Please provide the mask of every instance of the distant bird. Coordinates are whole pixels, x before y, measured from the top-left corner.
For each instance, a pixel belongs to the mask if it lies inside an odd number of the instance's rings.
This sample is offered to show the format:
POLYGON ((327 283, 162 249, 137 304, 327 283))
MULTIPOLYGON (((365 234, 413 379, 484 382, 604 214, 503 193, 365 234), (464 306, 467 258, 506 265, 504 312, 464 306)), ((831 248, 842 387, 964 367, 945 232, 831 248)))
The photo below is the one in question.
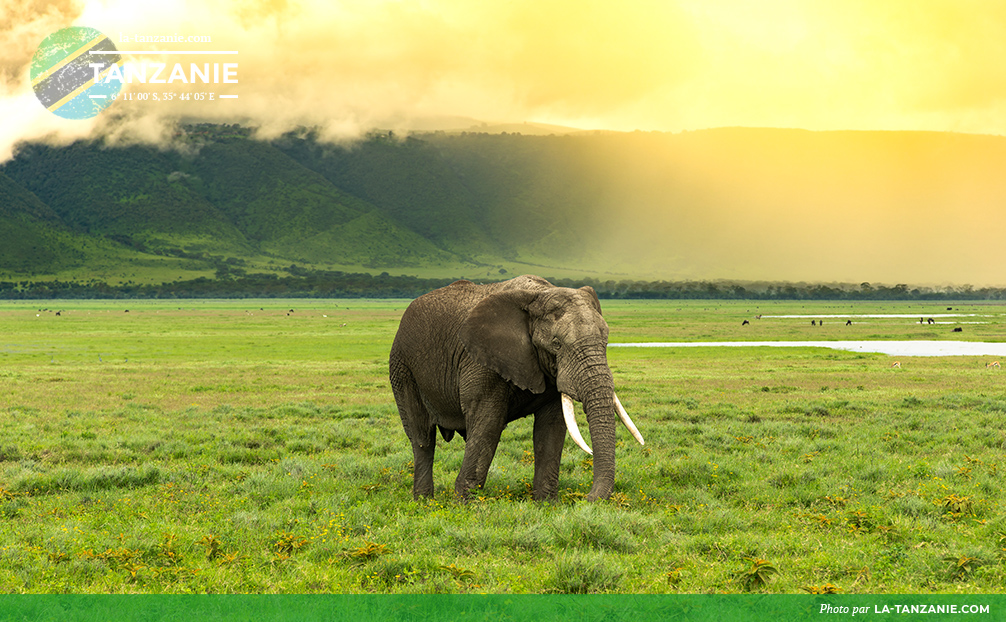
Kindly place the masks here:
POLYGON ((103 362, 101 358, 101 357, 100 353, 98 356, 99 360, 99 362, 103 362))

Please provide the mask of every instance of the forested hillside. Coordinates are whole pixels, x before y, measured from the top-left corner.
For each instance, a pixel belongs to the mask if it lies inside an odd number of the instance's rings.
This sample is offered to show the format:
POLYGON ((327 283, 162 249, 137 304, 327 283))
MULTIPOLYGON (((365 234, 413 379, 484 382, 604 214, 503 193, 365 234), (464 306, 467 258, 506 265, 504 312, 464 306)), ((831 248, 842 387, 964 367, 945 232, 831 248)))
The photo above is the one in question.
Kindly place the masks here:
POLYGON ((309 130, 270 141, 255 140, 247 127, 202 124, 181 128, 170 145, 110 147, 98 142, 78 142, 69 146, 23 145, 0 170, 0 277, 9 280, 57 278, 62 281, 153 284, 198 278, 235 279, 250 275, 291 276, 292 269, 417 276, 421 278, 499 278, 519 271, 555 277, 607 280, 700 280, 1003 285, 997 266, 987 258, 1006 222, 1005 138, 988 136, 901 132, 810 132, 798 130, 723 129, 681 133, 589 133, 555 136, 438 132, 402 137, 378 131, 350 144, 323 143, 309 130))

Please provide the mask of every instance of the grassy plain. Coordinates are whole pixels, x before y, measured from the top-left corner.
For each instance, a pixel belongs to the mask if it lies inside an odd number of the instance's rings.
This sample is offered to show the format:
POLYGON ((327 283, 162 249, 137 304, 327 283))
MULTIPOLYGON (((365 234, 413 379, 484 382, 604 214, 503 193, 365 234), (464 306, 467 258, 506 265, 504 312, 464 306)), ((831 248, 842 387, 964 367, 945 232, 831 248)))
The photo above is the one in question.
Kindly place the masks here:
MULTIPOLYGON (((644 448, 620 431, 616 492, 608 502, 589 504, 581 499, 590 486, 590 461, 569 442, 563 457, 559 504, 531 503, 531 420, 518 421, 506 430, 481 498, 464 505, 451 496, 464 448, 460 437, 437 448, 435 499, 414 501, 411 496, 411 455, 387 382, 387 354, 406 301, 182 301, 2 303, 0 323, 0 592, 449 592, 538 593, 619 592, 1006 592, 1006 500, 998 468, 1006 469, 1006 378, 979 357, 901 358, 897 369, 889 356, 809 348, 608 349, 619 395, 648 442, 644 448)), ((604 301, 612 342, 867 339, 1006 339, 1006 307, 982 305, 604 301), (826 319, 825 325, 769 315, 902 313, 930 317, 949 307, 978 316, 939 319, 979 324, 922 325, 907 318, 826 319)))

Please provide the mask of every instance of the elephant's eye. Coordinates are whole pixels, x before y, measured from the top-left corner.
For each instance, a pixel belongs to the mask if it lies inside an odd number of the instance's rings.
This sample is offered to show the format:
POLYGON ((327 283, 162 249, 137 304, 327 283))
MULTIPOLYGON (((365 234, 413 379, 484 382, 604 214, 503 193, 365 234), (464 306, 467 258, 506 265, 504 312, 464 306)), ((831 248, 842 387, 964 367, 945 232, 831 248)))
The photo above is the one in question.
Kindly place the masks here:
POLYGON ((562 345, 561 341, 558 337, 554 337, 552 341, 552 347, 557 351, 561 349, 562 345))

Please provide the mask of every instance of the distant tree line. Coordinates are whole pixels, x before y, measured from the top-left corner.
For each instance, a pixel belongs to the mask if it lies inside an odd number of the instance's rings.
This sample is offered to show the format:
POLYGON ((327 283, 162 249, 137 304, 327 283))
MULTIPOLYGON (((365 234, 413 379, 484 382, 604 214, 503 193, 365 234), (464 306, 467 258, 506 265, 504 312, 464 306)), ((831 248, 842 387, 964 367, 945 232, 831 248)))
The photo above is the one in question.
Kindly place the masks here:
MULTIPOLYGON (((169 299, 192 298, 414 298, 455 280, 406 276, 314 270, 293 265, 286 269, 290 276, 249 273, 239 270, 229 273, 217 270, 218 278, 200 278, 156 284, 129 283, 113 285, 97 281, 0 281, 0 299, 169 299)), ((576 279, 548 279, 558 286, 575 287, 591 285, 603 299, 679 299, 860 301, 879 300, 984 300, 993 301, 1006 300, 1006 288, 961 286, 957 287, 910 287, 903 284, 887 286, 864 283, 857 285, 839 285, 775 283, 744 283, 713 281, 659 281, 576 279)))
POLYGON ((581 281, 557 279, 552 282, 558 285, 569 286, 591 285, 601 298, 616 299, 694 299, 759 300, 809 300, 858 301, 881 300, 887 301, 906 300, 1006 300, 1006 288, 983 287, 978 289, 970 285, 938 287, 911 287, 905 284, 875 286, 867 282, 858 285, 846 284, 784 283, 772 282, 682 281, 599 281, 588 278, 581 281))

